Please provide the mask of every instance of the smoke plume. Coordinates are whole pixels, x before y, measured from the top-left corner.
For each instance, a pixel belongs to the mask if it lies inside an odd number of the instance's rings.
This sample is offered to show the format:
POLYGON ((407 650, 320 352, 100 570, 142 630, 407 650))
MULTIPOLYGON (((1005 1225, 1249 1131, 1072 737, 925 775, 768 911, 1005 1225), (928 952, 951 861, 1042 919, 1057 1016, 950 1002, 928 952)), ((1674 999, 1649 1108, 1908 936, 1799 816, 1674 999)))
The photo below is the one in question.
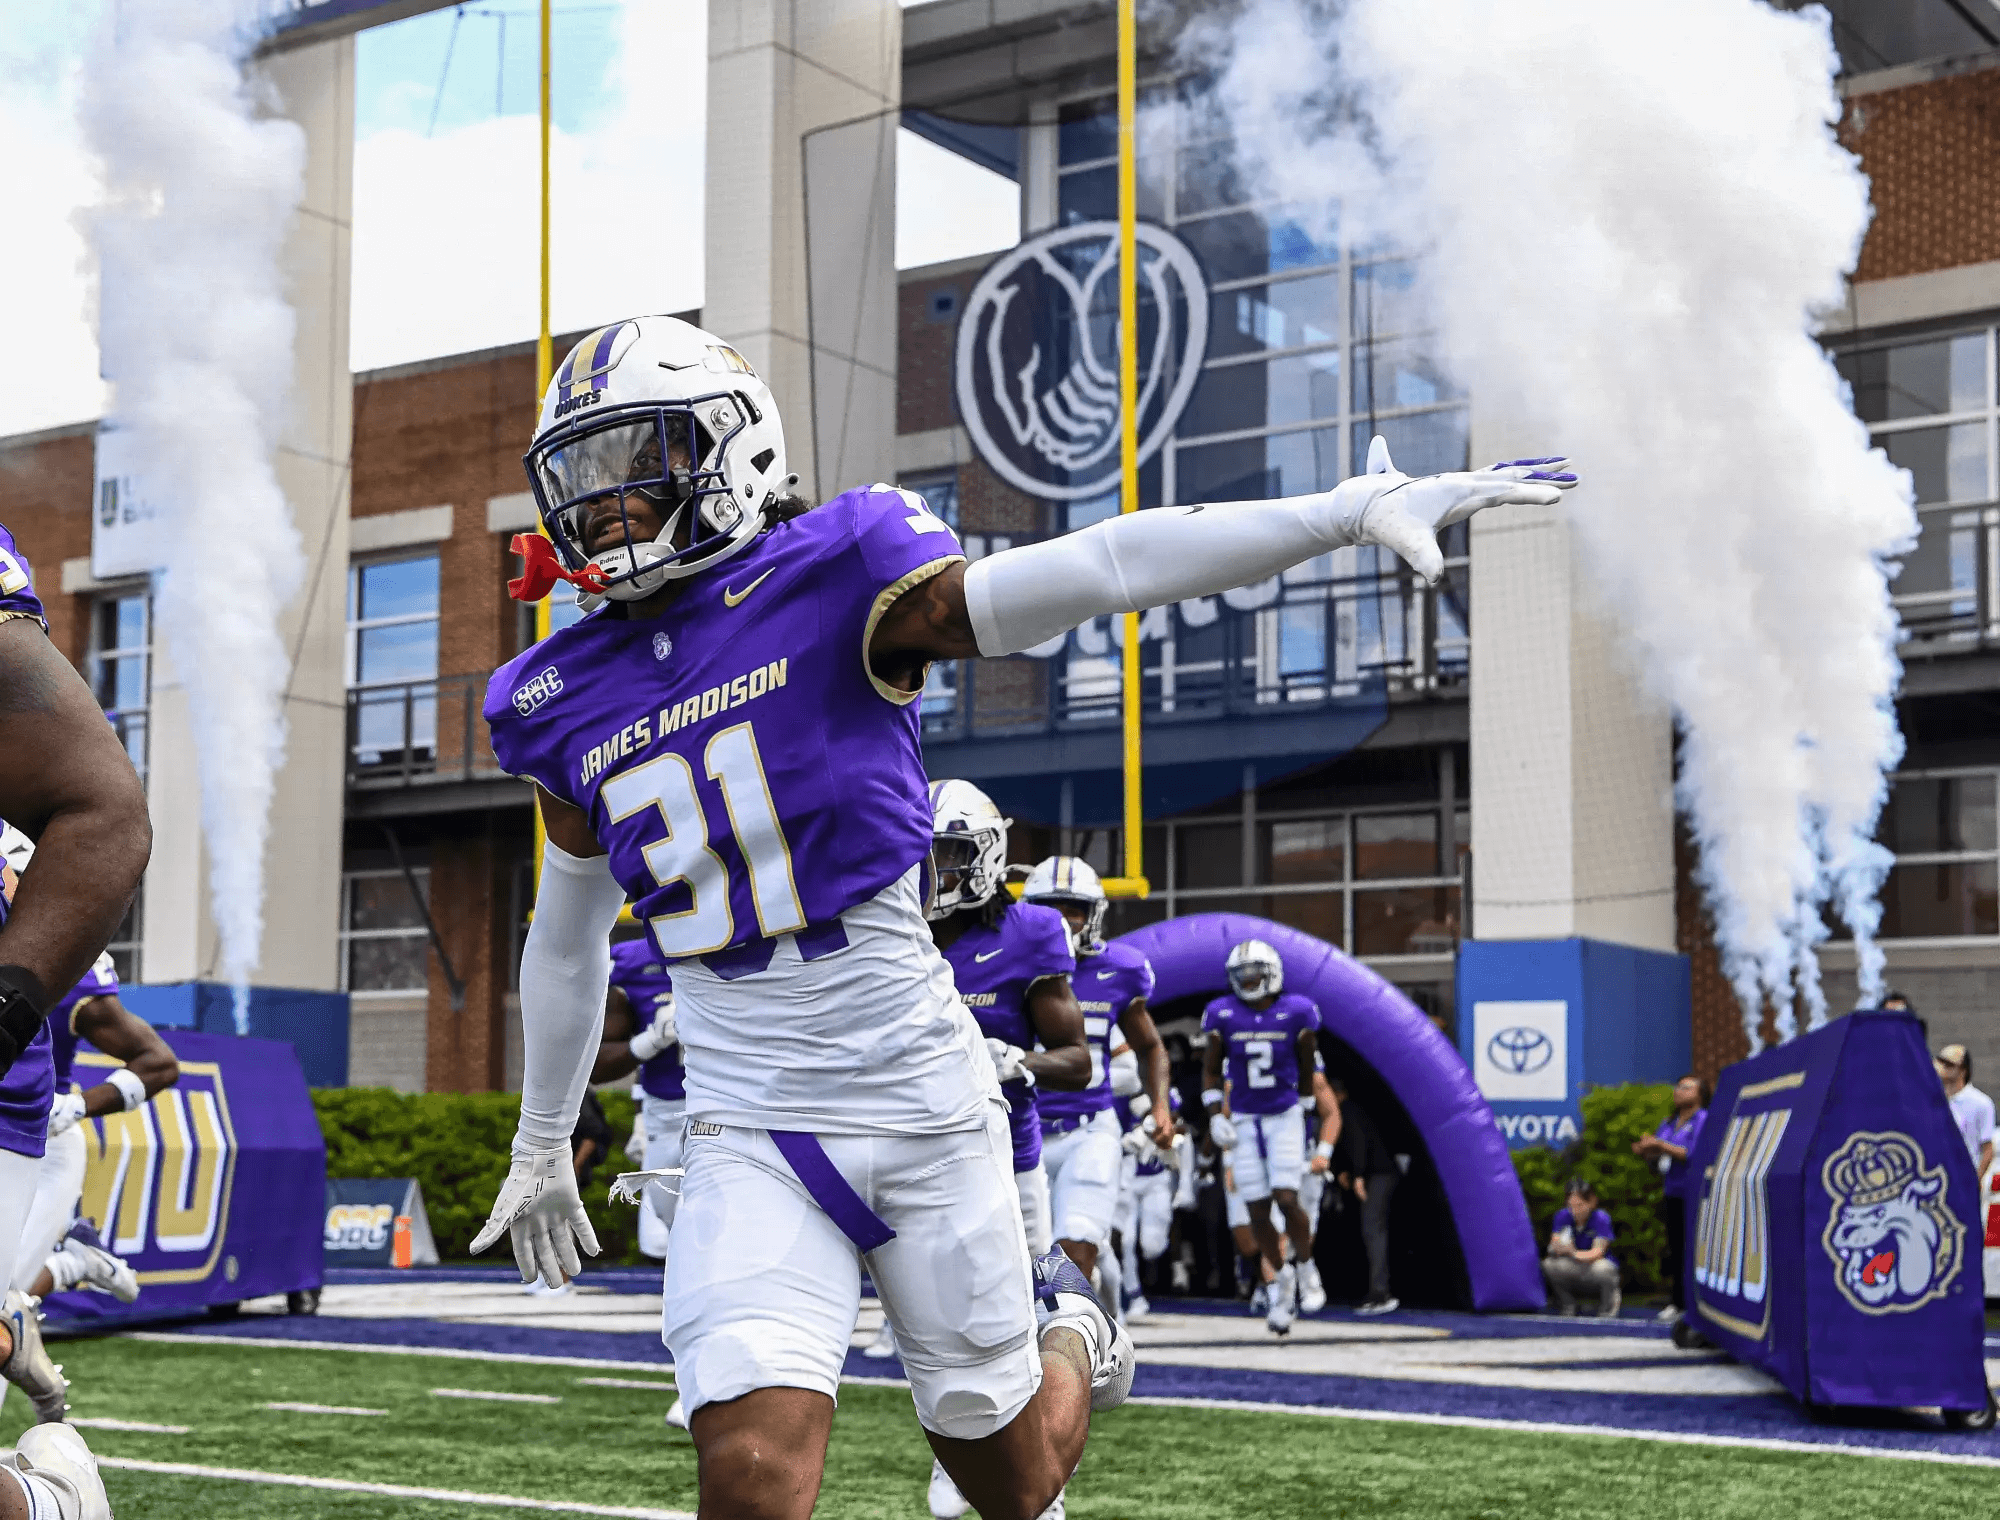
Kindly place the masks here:
POLYGON ((1864 999, 1881 992, 1877 895, 1888 860, 1871 836, 1901 744, 1890 701, 1900 672, 1884 566, 1915 534, 1908 478, 1874 449, 1812 332, 1814 314, 1838 305, 1870 214, 1865 179, 1834 137, 1836 60, 1824 11, 1785 14, 1755 0, 1511 0, 1250 0, 1230 22, 1202 27, 1186 51, 1210 68, 1244 176, 1324 239, 1387 243, 1419 254, 1438 356, 1481 406, 1503 407, 1511 438, 1579 460, 1586 483, 1568 506, 1582 563, 1656 695, 1672 705, 1683 733, 1677 798, 1701 850, 1700 876, 1752 1041, 1767 996, 1787 1037, 1795 995, 1815 1025, 1826 1016, 1814 950, 1830 910, 1856 937, 1864 999))
POLYGON ((247 1029, 247 989, 262 933, 263 864, 273 783, 285 746, 281 701, 288 665, 277 619, 303 578, 301 546, 273 468, 293 373, 294 316, 283 290, 280 256, 302 184, 306 144, 298 126, 272 116, 242 67, 258 21, 256 0, 120 0, 107 18, 86 68, 80 112, 88 142, 102 162, 106 201, 87 221, 100 281, 99 331, 103 368, 115 391, 109 421, 130 438, 161 526, 154 606, 157 629, 188 696, 200 772, 202 813, 222 974, 237 990, 237 1029, 247 1029))

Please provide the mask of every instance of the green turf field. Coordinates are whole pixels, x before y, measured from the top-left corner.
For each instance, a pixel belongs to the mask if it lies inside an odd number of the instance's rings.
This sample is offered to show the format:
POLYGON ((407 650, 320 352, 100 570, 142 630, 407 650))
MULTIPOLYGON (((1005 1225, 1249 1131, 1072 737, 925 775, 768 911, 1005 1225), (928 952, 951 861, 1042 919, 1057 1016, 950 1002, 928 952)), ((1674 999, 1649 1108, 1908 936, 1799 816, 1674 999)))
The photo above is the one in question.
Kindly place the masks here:
MULTIPOLYGON (((1069 1494, 1068 1513, 1080 1520, 1277 1520, 1393 1516, 1440 1520, 1540 1520, 1581 1511, 1667 1520, 1774 1520, 1790 1516, 1877 1513, 1913 1520, 1980 1513, 1974 1494, 2000 1492, 2000 1473, 1987 1469, 1876 1459, 1675 1446, 1615 1438, 1554 1436, 1245 1412, 1131 1406, 1103 1418, 1069 1494)), ((53 1348, 72 1376, 75 1415, 192 1427, 186 1435, 93 1429, 87 1435, 100 1455, 607 1506, 692 1510, 695 1501, 693 1448, 660 1424, 672 1392, 591 1386, 581 1378, 628 1376, 666 1381, 668 1374, 329 1351, 103 1340, 61 1343, 53 1348), (556 1404, 488 1402, 436 1396, 434 1388, 556 1396, 556 1404), (383 1416, 275 1412, 271 1401, 384 1409, 383 1416)), ((305 1517, 461 1520, 512 1512, 483 1505, 280 1487, 212 1477, 110 1471, 106 1480, 119 1520, 301 1520, 305 1517)), ((818 1514, 837 1520, 923 1516, 928 1456, 903 1389, 844 1388, 818 1514)), ((16 1392, 0 1411, 0 1439, 10 1443, 25 1423, 26 1405, 16 1392)))

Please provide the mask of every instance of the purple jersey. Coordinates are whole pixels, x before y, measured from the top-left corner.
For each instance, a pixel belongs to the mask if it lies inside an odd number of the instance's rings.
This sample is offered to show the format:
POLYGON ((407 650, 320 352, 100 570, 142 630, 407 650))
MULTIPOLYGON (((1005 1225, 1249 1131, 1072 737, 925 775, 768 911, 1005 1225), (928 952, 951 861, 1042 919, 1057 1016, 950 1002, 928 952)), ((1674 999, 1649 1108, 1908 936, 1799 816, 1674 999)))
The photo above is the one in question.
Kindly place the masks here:
MULTIPOLYGON (((1037 1037, 1026 1007, 1030 985, 1046 977, 1071 975, 1076 967, 1065 922, 1054 908, 1017 902, 1006 910, 997 929, 975 924, 943 950, 959 993, 985 1035, 1030 1050, 1037 1037)), ((1041 1139, 1037 1107, 1051 1096, 1020 1079, 1002 1085, 1008 1101, 1016 1171, 1029 1171, 1041 1161, 1041 1139)))
POLYGON ((1155 981, 1150 963, 1143 954, 1117 942, 1108 942, 1101 951, 1084 957, 1072 982, 1083 1015, 1091 1062, 1091 1085, 1081 1091, 1043 1091, 1038 1099, 1043 1118, 1071 1118, 1111 1108, 1113 1101, 1109 1068, 1109 1053, 1116 1040, 1119 1020, 1134 1000, 1149 998, 1155 981))
POLYGON ((1316 1003, 1298 993, 1280 993, 1269 1006, 1257 1010, 1230 993, 1216 999, 1203 1010, 1202 1029, 1223 1041, 1231 1113, 1236 1114, 1276 1114, 1292 1109, 1299 1101, 1298 1034, 1319 1029, 1321 1021, 1316 1003))
POLYGON ((626 620, 617 602, 548 637, 494 673, 484 709, 498 763, 584 811, 666 963, 702 956, 719 977, 747 976, 768 967, 776 939, 793 933, 806 959, 841 949, 840 914, 882 893, 928 854, 932 820, 919 741, 918 693, 900 691, 874 676, 865 652, 879 618, 902 593, 963 556, 953 533, 912 495, 883 488, 852 491, 764 532, 714 571, 689 578, 674 603, 658 616, 626 620))
MULTIPOLYGON (((639 938, 613 944, 610 985, 623 991, 631 1005, 635 1033, 651 1026, 662 1009, 672 1005, 672 984, 659 955, 646 938, 639 938)), ((646 1094, 664 1100, 684 1100, 684 1073, 680 1046, 675 1042, 639 1066, 639 1084, 646 1094)))
MULTIPOLYGON (((45 1153, 48 1113, 54 1090, 53 1051, 47 1020, 0 1082, 0 1148, 38 1158, 45 1153)), ((45 611, 35 592, 28 562, 8 530, 0 525, 0 621, 31 616, 46 629, 45 611)), ((0 925, 5 923, 6 898, 0 898, 0 925)))
POLYGON ((103 996, 118 997, 120 988, 113 961, 108 954, 101 954, 90 970, 51 1010, 48 1019, 52 1043, 54 1087, 56 1091, 67 1091, 71 1085, 73 1065, 79 1039, 71 1021, 79 1004, 91 998, 103 996))

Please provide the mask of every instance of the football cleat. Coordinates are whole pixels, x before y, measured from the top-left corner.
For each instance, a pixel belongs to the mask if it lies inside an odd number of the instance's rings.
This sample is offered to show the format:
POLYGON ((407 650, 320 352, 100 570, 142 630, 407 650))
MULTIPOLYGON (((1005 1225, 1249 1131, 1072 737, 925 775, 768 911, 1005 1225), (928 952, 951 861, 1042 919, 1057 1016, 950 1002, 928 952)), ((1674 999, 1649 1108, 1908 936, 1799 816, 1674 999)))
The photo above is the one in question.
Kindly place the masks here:
POLYGON ((887 1359, 896 1356, 897 1350, 895 1338, 892 1326, 885 1318, 874 1340, 863 1348, 863 1355, 871 1359, 887 1359))
POLYGON ((1039 1340, 1055 1327, 1069 1328, 1083 1339, 1091 1357, 1092 1410, 1102 1411, 1117 1407, 1129 1394, 1136 1365, 1136 1354, 1129 1334, 1107 1314, 1087 1276, 1057 1247, 1035 1261, 1033 1273, 1039 1340))
POLYGON ((91 1221, 81 1218, 74 1222, 54 1255, 61 1260, 59 1271, 53 1261, 50 1273, 58 1284, 108 1293, 124 1303, 132 1303, 139 1296, 140 1286, 134 1272, 126 1262, 105 1249, 91 1221))
POLYGON ((930 1514, 938 1520, 957 1520, 968 1512, 970 1506, 940 1462, 935 1457, 927 1497, 930 1514))
POLYGON ((1279 1336, 1288 1335, 1296 1316, 1296 1268, 1288 1263, 1271 1286, 1266 1321, 1267 1328, 1279 1336))
POLYGON ((52 1520, 112 1520, 111 1508, 95 1461, 80 1433, 67 1423, 33 1425, 19 1436, 12 1458, 0 1459, 22 1477, 29 1491, 33 1517, 50 1516, 52 1520))
POLYGON ((1270 1306, 1270 1284, 1259 1281, 1257 1285, 1251 1292, 1248 1303, 1248 1314, 1257 1315, 1265 1313, 1270 1306))
POLYGON ((0 1308, 0 1325, 4 1325, 12 1340, 12 1351, 4 1363, 0 1363, 0 1375, 20 1388, 30 1397, 39 1423, 61 1422, 68 1408, 66 1394, 68 1384, 60 1366, 50 1360, 41 1337, 39 1300, 15 1288, 8 1291, 0 1308))
MULTIPOLYGON (((1400 1301, 1391 1295, 1378 1298, 1371 1298, 1354 1309, 1355 1315, 1371 1317, 1393 1313, 1400 1307, 1400 1301)), ((1570 1312, 1574 1313, 1573 1307, 1570 1312)))
POLYGON ((1143 1319, 1152 1313, 1150 1301, 1145 1294, 1141 1293, 1134 1296, 1126 1308, 1126 1317, 1128 1321, 1143 1319))
POLYGON ((1316 1263, 1309 1260, 1298 1265, 1298 1308, 1302 1314, 1315 1314, 1324 1309, 1327 1302, 1327 1295, 1316 1263))

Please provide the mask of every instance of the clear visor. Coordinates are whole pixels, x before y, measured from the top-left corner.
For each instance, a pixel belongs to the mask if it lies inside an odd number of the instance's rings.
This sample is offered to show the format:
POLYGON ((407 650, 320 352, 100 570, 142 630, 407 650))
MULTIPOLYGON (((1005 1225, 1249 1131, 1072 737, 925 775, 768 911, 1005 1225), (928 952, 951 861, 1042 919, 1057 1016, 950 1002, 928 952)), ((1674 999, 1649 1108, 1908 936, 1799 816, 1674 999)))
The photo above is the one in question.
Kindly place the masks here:
POLYGON ((659 520, 648 531, 636 524, 627 524, 640 541, 652 541, 692 493, 691 473, 705 438, 687 414, 661 410, 644 417, 611 424, 545 450, 534 461, 547 501, 553 505, 570 540, 582 551, 587 545, 587 521, 592 505, 614 496, 623 506, 635 495, 651 503, 659 520))
POLYGON ((974 840, 966 835, 934 835, 931 854, 932 862, 941 882, 947 874, 956 875, 970 869, 978 858, 978 848, 974 840))
POLYGON ((1264 994, 1270 978, 1269 970, 1261 964, 1252 963, 1238 968, 1232 973, 1231 979, 1238 994, 1245 997, 1256 997, 1264 994))

